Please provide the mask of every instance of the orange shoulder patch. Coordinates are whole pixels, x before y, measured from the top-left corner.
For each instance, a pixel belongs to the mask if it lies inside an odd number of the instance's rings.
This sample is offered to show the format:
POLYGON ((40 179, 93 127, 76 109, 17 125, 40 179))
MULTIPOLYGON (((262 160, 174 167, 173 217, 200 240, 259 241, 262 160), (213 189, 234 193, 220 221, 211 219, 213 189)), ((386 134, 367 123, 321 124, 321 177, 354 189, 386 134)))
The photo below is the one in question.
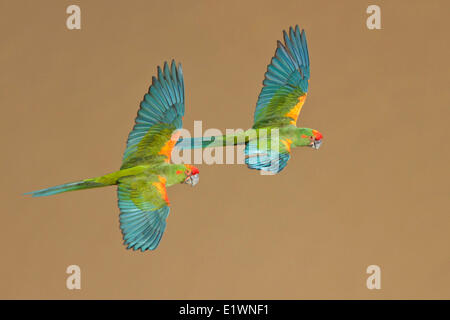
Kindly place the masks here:
POLYGON ((167 204, 168 205, 170 205, 165 184, 166 184, 166 180, 164 177, 160 176, 158 176, 158 182, 154 182, 152 183, 158 191, 159 192, 161 196, 167 204))
POLYGON ((291 148, 292 140, 290 139, 281 139, 283 140, 279 140, 282 142, 286 149, 289 153, 291 152, 291 148))
POLYGON ((164 145, 161 149, 158 154, 166 156, 166 158, 165 162, 169 163, 171 158, 171 154, 174 147, 179 138, 181 133, 178 130, 174 132, 173 133, 171 137, 164 145))
POLYGON ((298 102, 289 112, 284 115, 287 117, 289 117, 293 119, 290 123, 294 125, 296 125, 297 119, 303 105, 306 99, 307 93, 306 93, 298 98, 298 102))

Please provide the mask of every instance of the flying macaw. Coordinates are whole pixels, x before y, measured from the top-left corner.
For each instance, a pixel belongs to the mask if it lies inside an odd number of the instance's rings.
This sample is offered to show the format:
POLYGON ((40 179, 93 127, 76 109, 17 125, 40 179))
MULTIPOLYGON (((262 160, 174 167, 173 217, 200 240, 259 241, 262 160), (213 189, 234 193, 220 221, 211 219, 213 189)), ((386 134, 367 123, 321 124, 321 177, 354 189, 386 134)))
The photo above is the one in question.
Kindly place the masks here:
POLYGON ((103 176, 66 184, 28 193, 34 197, 47 196, 70 191, 118 185, 118 205, 120 209, 120 226, 127 249, 153 250, 157 248, 165 229, 170 205, 166 188, 176 184, 183 183, 195 186, 199 180, 199 170, 194 166, 187 164, 170 164, 172 150, 178 139, 185 108, 184 84, 181 64, 177 65, 173 60, 170 67, 166 62, 162 70, 158 66, 158 77, 153 77, 151 86, 140 105, 133 130, 129 134, 126 148, 120 170, 103 176))
POLYGON ((283 31, 284 37, 284 45, 279 41, 273 58, 268 66, 263 83, 263 87, 258 99, 254 116, 254 123, 252 128, 242 133, 211 137, 201 137, 179 140, 176 146, 179 150, 188 149, 225 146, 230 145, 245 144, 245 162, 249 168, 276 173, 280 172, 286 165, 290 157, 291 148, 306 146, 319 149, 323 136, 319 131, 307 128, 297 128, 296 122, 307 95, 310 76, 310 66, 308 49, 304 30, 300 31, 298 25, 294 28, 290 27, 289 32, 283 31), (274 129, 278 129, 278 137, 272 137, 275 133, 274 129))

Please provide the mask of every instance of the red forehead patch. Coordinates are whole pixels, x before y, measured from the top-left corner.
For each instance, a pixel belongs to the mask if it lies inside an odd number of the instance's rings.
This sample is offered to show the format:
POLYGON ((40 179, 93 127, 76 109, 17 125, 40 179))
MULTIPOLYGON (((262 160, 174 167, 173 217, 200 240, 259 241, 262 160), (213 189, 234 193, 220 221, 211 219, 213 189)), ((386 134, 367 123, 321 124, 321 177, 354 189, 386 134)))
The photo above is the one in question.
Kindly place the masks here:
POLYGON ((313 133, 316 140, 320 140, 324 137, 322 135, 319 131, 315 130, 312 130, 313 133))
POLYGON ((192 171, 191 172, 192 175, 199 174, 199 171, 197 167, 187 164, 185 166, 192 171))

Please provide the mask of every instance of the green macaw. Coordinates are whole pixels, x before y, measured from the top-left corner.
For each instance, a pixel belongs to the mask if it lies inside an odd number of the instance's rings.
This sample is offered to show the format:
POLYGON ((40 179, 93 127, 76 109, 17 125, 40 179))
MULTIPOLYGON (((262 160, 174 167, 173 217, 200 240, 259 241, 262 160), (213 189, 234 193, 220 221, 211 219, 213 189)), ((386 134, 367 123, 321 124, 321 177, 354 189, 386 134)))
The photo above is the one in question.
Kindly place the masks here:
POLYGON ((291 26, 288 33, 284 30, 284 46, 279 40, 275 54, 267 70, 263 83, 263 87, 258 99, 254 116, 254 124, 250 130, 237 134, 209 137, 201 137, 179 140, 176 147, 181 150, 186 149, 227 146, 241 144, 245 144, 245 162, 249 168, 276 173, 280 172, 286 165, 290 157, 291 147, 299 147, 306 146, 318 149, 321 145, 323 136, 319 131, 307 128, 297 128, 296 122, 307 95, 310 76, 310 66, 308 49, 304 30, 300 31, 297 25, 294 30, 291 26))
POLYGON ((120 170, 103 176, 66 184, 28 193, 34 197, 47 196, 70 191, 118 185, 118 205, 120 209, 120 227, 123 234, 124 244, 135 250, 153 250, 157 248, 165 229, 170 205, 166 188, 176 184, 185 183, 195 187, 199 180, 199 170, 194 166, 187 164, 170 164, 171 152, 180 135, 178 129, 182 128, 182 120, 185 110, 184 82, 181 64, 177 65, 173 60, 170 67, 166 62, 162 71, 158 66, 158 77, 153 77, 152 84, 140 105, 134 128, 129 134, 126 148, 120 170))

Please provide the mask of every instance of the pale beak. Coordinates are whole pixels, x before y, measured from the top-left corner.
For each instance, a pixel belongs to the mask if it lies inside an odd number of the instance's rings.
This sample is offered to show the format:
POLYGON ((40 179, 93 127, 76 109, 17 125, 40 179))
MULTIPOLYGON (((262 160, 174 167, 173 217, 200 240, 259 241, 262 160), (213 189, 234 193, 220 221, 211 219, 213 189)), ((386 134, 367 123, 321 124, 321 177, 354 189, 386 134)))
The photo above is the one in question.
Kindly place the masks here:
POLYGON ((185 179, 185 183, 191 185, 191 186, 195 186, 199 181, 199 174, 195 174, 190 176, 185 179))
POLYGON ((313 148, 317 150, 319 149, 322 143, 322 140, 316 140, 312 143, 311 147, 312 145, 312 149, 313 148))

